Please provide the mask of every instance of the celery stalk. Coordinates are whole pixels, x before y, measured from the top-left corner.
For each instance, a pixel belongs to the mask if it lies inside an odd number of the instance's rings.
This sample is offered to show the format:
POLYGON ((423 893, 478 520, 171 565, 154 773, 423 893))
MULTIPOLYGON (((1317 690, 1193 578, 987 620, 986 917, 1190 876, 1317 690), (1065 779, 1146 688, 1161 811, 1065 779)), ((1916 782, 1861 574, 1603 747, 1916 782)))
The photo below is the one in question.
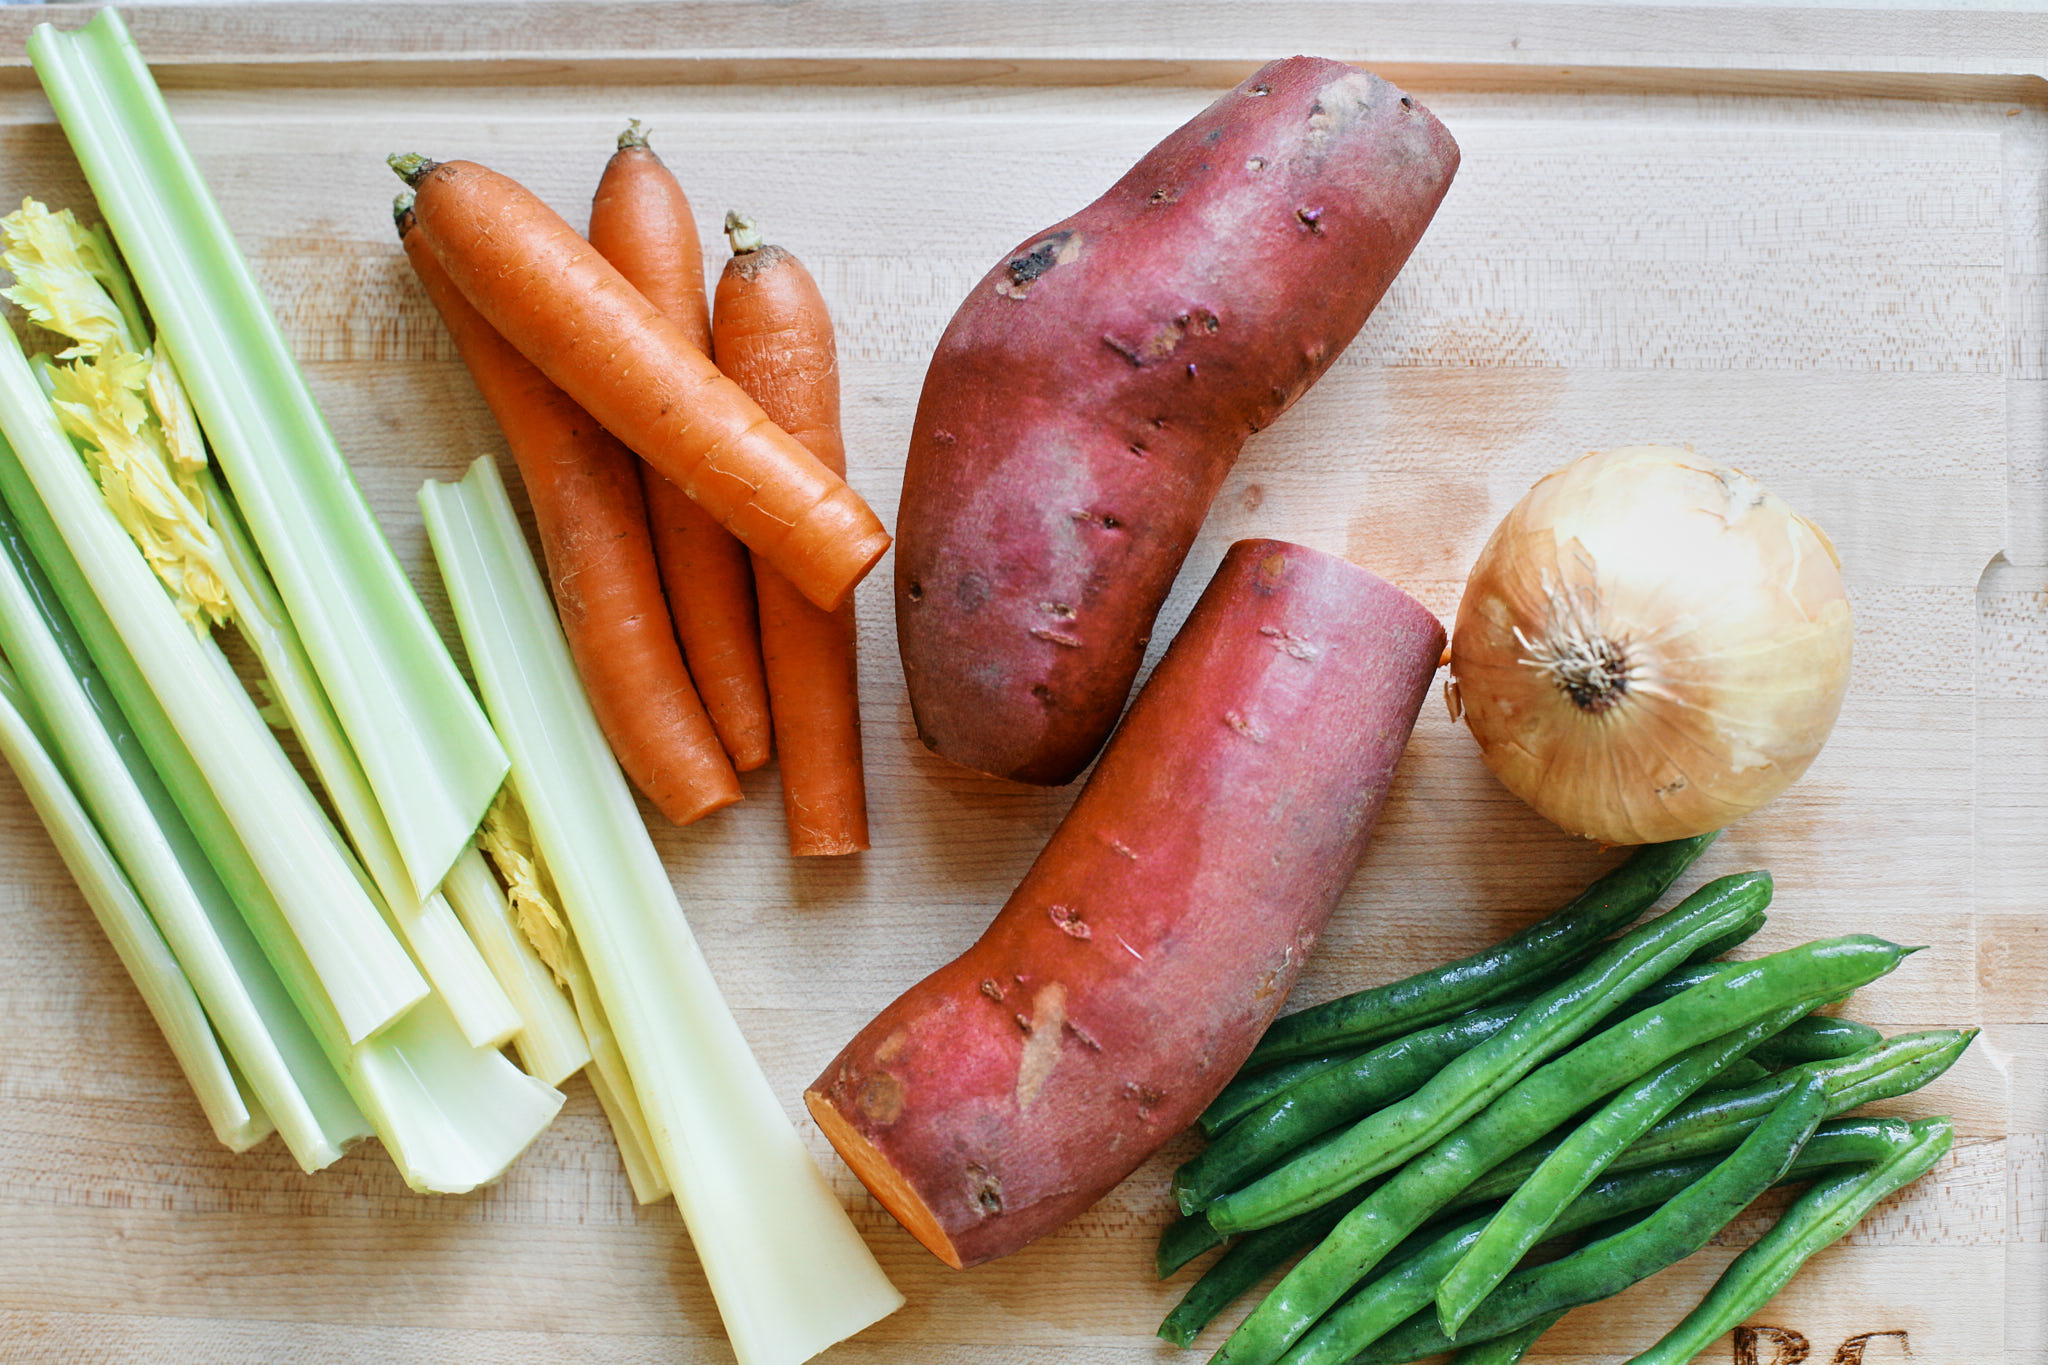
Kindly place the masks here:
MULTIPOLYGON (((225 836, 211 852, 250 924, 358 1105, 362 1108, 409 1186, 424 1193, 463 1193, 494 1180, 543 1132, 563 1103, 562 1093, 521 1071, 495 1049, 470 1047, 440 996, 430 995, 377 1035, 352 1047, 269 889, 220 819, 196 822, 225 836)), ((209 798, 203 786, 196 794, 202 804, 209 798)))
POLYGON ((173 366, 156 350, 121 261, 104 235, 87 229, 70 210, 54 212, 32 199, 0 221, 7 243, 3 261, 17 281, 4 295, 72 344, 56 359, 33 362, 39 383, 79 448, 105 500, 188 621, 201 633, 232 620, 261 663, 272 695, 299 740, 399 933, 474 1045, 499 1045, 518 1028, 518 1016, 444 901, 417 896, 395 840, 235 505, 214 478, 189 400, 173 366))
POLYGON ((442 891, 436 891, 409 913, 393 911, 391 916, 415 958, 471 1047, 498 1048, 512 1041, 522 1029, 523 1018, 442 891))
POLYGON ((652 1145, 651 1132, 620 1047, 586 963, 560 907, 560 897, 537 849, 528 815, 509 786, 494 799, 476 839, 506 883, 513 918, 521 934, 568 993, 590 1054, 590 1081, 611 1128, 637 1201, 646 1205, 670 1196, 671 1188, 652 1145))
POLYGON ((213 644, 194 635, 100 495, 41 391, 11 331, 0 347, 0 429, 34 485, 35 494, 60 529, 73 561, 120 634, 126 651, 141 671, 269 883, 353 1040, 360 1040, 389 1023, 427 993, 427 985, 361 888, 327 819, 213 644))
POLYGON ((578 680, 545 591, 491 460, 483 458, 456 484, 427 483, 420 496, 428 532, 488 712, 512 759, 512 779, 619 1043, 651 1132, 651 1144, 672 1186, 741 1365, 791 1365, 870 1325, 902 1304, 795 1132, 717 987, 578 680))
POLYGON ((440 998, 430 995, 374 1037, 352 1044, 277 901, 180 738, 145 690, 135 707, 123 696, 153 763, 179 799, 192 828, 325 1055, 411 1187, 426 1193, 462 1193, 496 1179, 545 1128, 563 1103, 561 1093, 522 1073, 497 1051, 469 1046, 440 998))
POLYGON ((39 25, 28 42, 31 59, 181 376, 219 463, 238 498, 326 693, 395 836, 417 900, 424 900, 468 841, 506 769, 506 758, 383 538, 127 31, 114 11, 104 10, 76 33, 39 25))
MULTIPOLYGON (((413 1189, 457 1194, 495 1179, 545 1127, 562 1102, 561 1094, 522 1074, 497 1052, 467 1046, 444 1005, 432 997, 415 1006, 396 1024, 362 1043, 351 1045, 335 1009, 279 906, 191 753, 132 659, 13 453, 0 442, 0 490, 122 714, 132 727, 131 737, 176 803, 176 810, 245 922, 242 937, 257 945, 285 999, 281 1012, 303 1019, 299 1032, 314 1050, 312 1068, 293 1063, 296 1076, 323 1078, 338 1094, 324 1106, 355 1115, 356 1130, 337 1134, 342 1143, 373 1128, 413 1189)), ((273 1034, 283 1045, 288 1034, 274 1026, 273 1034)))
POLYGON ((479 852, 473 847, 458 857, 443 882, 443 893, 518 1012, 521 1026, 512 1041, 524 1071, 556 1087, 591 1062, 591 1051, 575 1013, 546 966, 516 927, 510 906, 479 852))
POLYGON ((629 1092, 622 1093, 608 1078, 605 1071, 593 1065, 588 1072, 590 1083, 611 1128, 637 1202, 644 1205, 657 1202, 670 1196, 672 1190, 653 1149, 645 1118, 636 1098, 629 1092))
POLYGON ((248 1150, 271 1132, 273 1127, 255 1100, 242 1090, 194 991, 121 868, 27 718, 31 703, 11 672, 0 666, 0 754, 14 771, 92 911, 164 1035, 218 1140, 235 1152, 248 1150))
POLYGON ((414 890, 388 823, 309 661, 302 642, 254 546, 233 499, 203 474, 213 525, 221 542, 234 624, 258 658, 289 723, 403 940, 473 1046, 501 1046, 520 1028, 520 1016, 439 890, 421 899, 414 890))
POLYGON ((58 598, 90 598, 10 453, 0 448, 0 489, 24 510, 19 526, 7 506, 0 506, 0 647, 14 663, 53 751, 141 897, 249 1091, 271 1118, 303 1170, 316 1171, 338 1159, 346 1145, 369 1131, 277 980, 137 740, 58 598), (53 588, 30 548, 37 537, 59 550, 53 577, 70 576, 69 593, 53 588))

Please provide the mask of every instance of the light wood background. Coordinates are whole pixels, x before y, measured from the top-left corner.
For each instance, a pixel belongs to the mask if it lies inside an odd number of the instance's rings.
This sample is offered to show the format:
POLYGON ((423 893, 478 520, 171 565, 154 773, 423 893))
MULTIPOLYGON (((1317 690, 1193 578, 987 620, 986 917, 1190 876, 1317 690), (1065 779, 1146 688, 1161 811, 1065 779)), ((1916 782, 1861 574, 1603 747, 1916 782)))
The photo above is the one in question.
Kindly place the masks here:
MULTIPOLYGON (((1367 62, 1408 84, 1460 139, 1465 164, 1432 230, 1360 339, 1297 409, 1252 442, 1220 497, 1156 634, 1164 643, 1232 538, 1275 534, 1351 555, 1450 614, 1483 536, 1535 477, 1590 447, 1687 441, 1758 476, 1835 536, 1858 614, 1855 683, 1833 741, 1802 784, 1728 833, 1692 878, 1768 865, 1780 891, 1758 950, 1856 929, 1932 945, 1847 1010, 1888 1030, 1981 1023, 1985 1034, 1955 1071, 1903 1108, 1956 1115, 1955 1154, 1819 1260, 1755 1320, 1800 1331, 1823 1363, 1853 1334, 1902 1330, 1924 1365, 2048 1360, 2048 387, 2048 19, 2041 15, 1418 4, 705 4, 220 6, 131 12, 186 133, 400 556, 443 621, 412 497, 501 443, 390 236, 388 150, 476 158, 520 177, 578 222, 618 127, 643 117, 711 229, 726 206, 747 208, 816 272, 839 320, 853 481, 890 520, 925 358, 959 297, 1001 251, 1093 197, 1155 140, 1265 58, 1305 49, 1367 62)), ((412 1196, 373 1144, 309 1179, 274 1142, 238 1159, 215 1147, 142 1009, 12 781, 0 782, 0 1360, 723 1361, 730 1356, 674 1206, 637 1209, 587 1086, 500 1186, 465 1198, 412 1196)), ((910 1306, 826 1358, 849 1365, 1130 1365, 1184 1358, 1149 1335, 1194 1272, 1158 1286, 1149 1267, 1178 1141, 1078 1223, 1011 1259, 965 1274, 945 1270, 878 1210, 801 1115, 799 1091, 869 1014, 981 931, 1072 799, 965 774, 917 746, 896 661, 884 567, 859 597, 875 851, 844 862, 787 860, 773 771, 749 777, 747 804, 659 840, 701 941, 762 1061, 910 1306)), ((1427 966, 1527 923, 1614 859, 1547 826, 1491 781, 1468 736, 1428 705, 1372 850, 1299 990, 1306 1002, 1427 966)), ((1655 1339, 1760 1225, 1746 1220, 1693 1262, 1565 1320, 1534 1358, 1617 1363, 1655 1339)), ((85 206, 83 182, 18 56, 32 13, 0 13, 0 163, 8 193, 85 206)), ((1907 1358, 1896 1337, 1869 1344, 1870 1365, 1907 1358)))

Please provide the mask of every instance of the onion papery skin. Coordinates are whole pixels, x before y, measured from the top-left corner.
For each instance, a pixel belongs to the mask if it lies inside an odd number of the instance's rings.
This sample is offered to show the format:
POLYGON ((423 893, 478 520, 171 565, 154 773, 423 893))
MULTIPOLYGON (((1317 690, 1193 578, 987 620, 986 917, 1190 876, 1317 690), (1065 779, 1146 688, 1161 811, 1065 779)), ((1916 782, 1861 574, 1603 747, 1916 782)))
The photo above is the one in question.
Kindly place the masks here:
POLYGON ((1448 693, 1454 714, 1461 710, 1489 769, 1538 812, 1572 832, 1618 846, 1676 839, 1723 827, 1774 798, 1806 771, 1830 733, 1848 688, 1853 631, 1838 555, 1824 533, 1746 475, 1681 448, 1640 446, 1590 454, 1539 481, 1493 532, 1470 575, 1455 625, 1448 693))

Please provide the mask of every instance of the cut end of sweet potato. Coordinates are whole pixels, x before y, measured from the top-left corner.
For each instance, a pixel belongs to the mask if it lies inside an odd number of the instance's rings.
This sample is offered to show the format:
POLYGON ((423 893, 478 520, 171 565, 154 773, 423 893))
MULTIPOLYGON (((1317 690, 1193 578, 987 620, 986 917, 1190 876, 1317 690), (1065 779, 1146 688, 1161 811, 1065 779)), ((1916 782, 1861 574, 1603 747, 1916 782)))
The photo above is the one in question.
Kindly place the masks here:
POLYGON ((887 1209, 921 1244, 953 1269, 964 1269, 963 1259, 929 1207, 879 1149, 837 1110, 828 1097, 815 1090, 807 1090, 803 1096, 806 1106, 821 1130, 867 1189, 877 1197, 887 1209))

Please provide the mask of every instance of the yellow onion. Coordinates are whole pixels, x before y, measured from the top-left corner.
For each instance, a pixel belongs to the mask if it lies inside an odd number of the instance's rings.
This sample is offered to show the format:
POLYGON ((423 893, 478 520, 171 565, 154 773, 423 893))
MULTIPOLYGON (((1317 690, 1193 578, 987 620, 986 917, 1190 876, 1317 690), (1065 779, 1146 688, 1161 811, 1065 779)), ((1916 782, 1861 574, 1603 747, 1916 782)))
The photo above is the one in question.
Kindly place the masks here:
POLYGON ((1718 829, 1775 797, 1808 769, 1839 713, 1849 677, 1852 626, 1837 553, 1825 534, 1748 476, 1683 449, 1641 446, 1588 455, 1539 481, 1498 526, 1472 570, 1457 617, 1447 693, 1454 717, 1461 712, 1493 773, 1536 810, 1566 829, 1613 845, 1663 841, 1718 829))

